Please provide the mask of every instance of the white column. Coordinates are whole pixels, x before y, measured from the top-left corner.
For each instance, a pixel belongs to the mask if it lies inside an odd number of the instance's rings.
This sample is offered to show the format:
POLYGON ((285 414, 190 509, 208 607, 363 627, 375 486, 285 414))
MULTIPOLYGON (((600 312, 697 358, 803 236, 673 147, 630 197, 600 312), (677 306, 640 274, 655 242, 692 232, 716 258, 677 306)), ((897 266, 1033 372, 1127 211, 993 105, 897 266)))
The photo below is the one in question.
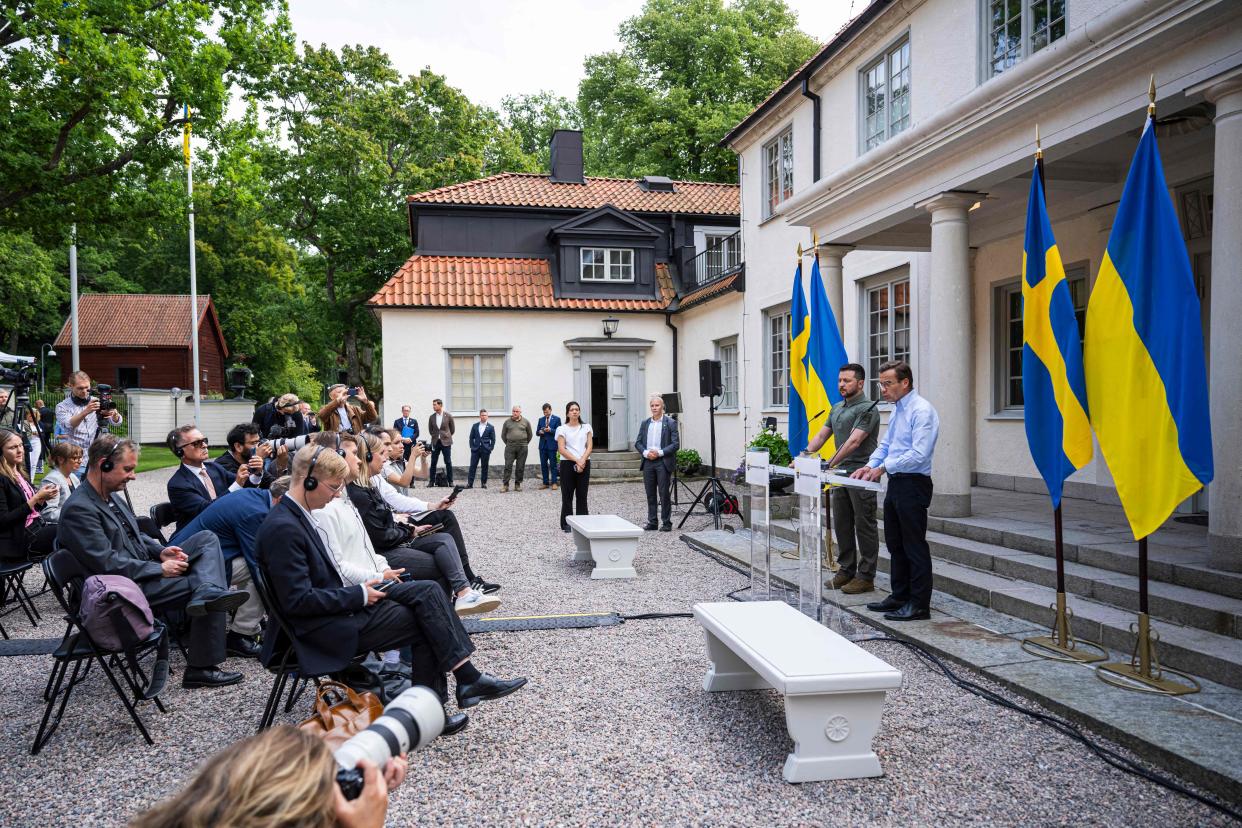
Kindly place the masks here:
POLYGON ((851 245, 824 244, 819 247, 821 270, 824 281, 828 299, 842 337, 844 337, 843 298, 843 259, 846 254, 855 248, 851 245))
POLYGON ((918 205, 931 214, 931 235, 928 320, 930 353, 919 355, 920 372, 914 379, 917 390, 936 407, 940 422, 940 432, 933 459, 934 495, 930 512, 940 516, 965 516, 971 514, 971 487, 974 452, 973 362, 972 339, 973 332, 971 258, 968 235, 968 209, 983 195, 972 193, 946 192, 918 205))
POLYGON ((1238 263, 1242 261, 1242 73, 1235 71, 1232 78, 1212 80, 1202 90, 1208 100, 1216 105, 1213 186, 1214 211, 1212 227, 1211 274, 1208 357, 1210 373, 1208 384, 1215 476, 1209 487, 1209 541, 1212 564, 1231 571, 1242 571, 1242 485, 1242 418, 1238 411, 1238 389, 1242 387, 1242 341, 1237 322, 1242 316, 1242 280, 1238 276, 1238 263))

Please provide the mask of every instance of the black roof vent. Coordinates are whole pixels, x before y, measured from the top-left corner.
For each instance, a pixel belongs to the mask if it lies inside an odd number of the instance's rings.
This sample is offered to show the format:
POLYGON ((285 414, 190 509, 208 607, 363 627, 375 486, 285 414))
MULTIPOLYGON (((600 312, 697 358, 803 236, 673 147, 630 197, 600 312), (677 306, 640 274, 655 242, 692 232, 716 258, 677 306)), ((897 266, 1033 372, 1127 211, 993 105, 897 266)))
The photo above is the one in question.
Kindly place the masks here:
POLYGON ((640 179, 639 185, 643 190, 651 192, 667 192, 671 193, 676 191, 673 180, 664 176, 648 175, 640 179))

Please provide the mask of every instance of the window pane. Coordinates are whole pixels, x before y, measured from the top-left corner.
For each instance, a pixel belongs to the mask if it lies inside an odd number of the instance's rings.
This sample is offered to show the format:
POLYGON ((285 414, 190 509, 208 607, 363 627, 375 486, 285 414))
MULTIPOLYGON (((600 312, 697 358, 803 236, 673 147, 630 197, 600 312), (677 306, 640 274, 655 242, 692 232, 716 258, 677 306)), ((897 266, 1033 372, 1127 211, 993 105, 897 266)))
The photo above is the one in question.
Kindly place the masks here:
POLYGON ((889 57, 890 71, 890 137, 902 131, 909 125, 910 117, 909 95, 910 91, 909 42, 900 45, 889 57))
POLYGON ((770 368, 769 387, 769 400, 772 405, 787 405, 787 397, 789 377, 788 373, 790 314, 784 313, 769 317, 769 364, 770 368))
POLYGON ((720 405, 724 408, 738 408, 737 389, 737 368, 736 357, 737 351, 736 344, 720 345, 719 356, 721 363, 722 384, 724 389, 720 405))

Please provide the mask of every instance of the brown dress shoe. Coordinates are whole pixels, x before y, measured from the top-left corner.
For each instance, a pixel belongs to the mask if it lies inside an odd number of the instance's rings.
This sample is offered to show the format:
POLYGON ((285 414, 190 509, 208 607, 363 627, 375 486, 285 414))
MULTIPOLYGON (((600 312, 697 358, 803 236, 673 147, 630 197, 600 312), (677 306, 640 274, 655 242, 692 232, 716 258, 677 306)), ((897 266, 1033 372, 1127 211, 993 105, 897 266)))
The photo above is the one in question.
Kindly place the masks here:
POLYGON ((502 486, 501 492, 504 493, 509 491, 509 487, 507 483, 502 486))
POLYGON ((853 576, 840 570, 830 581, 826 581, 825 586, 835 589, 839 589, 852 580, 853 576))
POLYGON ((859 578, 853 578, 840 590, 845 594, 853 595, 874 591, 873 581, 859 578))
POLYGON ((558 484, 554 483, 552 484, 551 485, 551 489, 554 490, 558 490, 558 484))

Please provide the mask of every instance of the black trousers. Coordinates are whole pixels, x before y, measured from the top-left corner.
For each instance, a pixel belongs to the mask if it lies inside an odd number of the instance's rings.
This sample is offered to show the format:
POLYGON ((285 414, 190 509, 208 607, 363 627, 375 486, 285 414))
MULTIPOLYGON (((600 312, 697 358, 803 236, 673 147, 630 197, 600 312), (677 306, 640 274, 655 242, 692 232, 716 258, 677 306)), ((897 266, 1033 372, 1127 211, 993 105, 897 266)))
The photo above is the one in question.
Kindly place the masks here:
POLYGON ((432 445, 431 450, 431 454, 428 487, 435 486, 436 471, 438 461, 442 454, 444 460, 445 474, 447 483, 451 484, 453 479, 453 473, 451 459, 451 445, 443 445, 437 442, 432 445))
POLYGON ((443 588, 448 595, 452 591, 447 579, 440 572, 433 555, 424 550, 416 549, 412 545, 398 547, 380 552, 392 567, 403 569, 417 581, 434 582, 443 588))
MULTIPOLYGON (((161 578, 144 582, 140 585, 154 611, 183 608, 202 587, 229 589, 229 570, 224 561, 217 536, 207 529, 196 533, 178 545, 189 558, 189 567, 185 575, 174 578, 161 578)), ((212 612, 202 616, 190 618, 190 633, 187 662, 190 667, 209 668, 220 664, 226 660, 225 640, 228 618, 226 613, 212 612)))
POLYGON ((476 468, 481 464, 481 481, 485 486, 488 478, 488 469, 490 452, 484 453, 472 450, 467 483, 469 486, 473 486, 476 475, 476 468))
POLYGON ((671 523, 671 505, 670 490, 671 478, 670 471, 662 460, 649 461, 644 459, 642 472, 647 501, 647 517, 648 523, 655 523, 657 519, 657 493, 659 502, 662 522, 666 524, 671 523))
POLYGON ((890 553, 892 598, 904 602, 913 602, 918 609, 928 609, 932 591, 932 566, 929 546, 926 539, 927 513, 932 498, 933 486, 930 476, 916 474, 894 474, 890 478, 883 508, 886 545, 890 553))
POLYGON ((390 588, 388 596, 365 610, 366 618, 358 634, 357 653, 382 652, 409 646, 412 651, 412 682, 430 687, 444 699, 447 693, 446 673, 474 652, 473 644, 442 590, 434 583, 416 580, 397 584, 390 588))
POLYGON ((448 534, 456 545, 467 580, 476 580, 476 574, 472 568, 464 539, 459 522, 452 510, 448 509, 443 509, 430 512, 421 519, 411 521, 416 525, 432 525, 439 524, 443 526, 442 532, 448 534))
POLYGON ((587 502, 590 472, 590 464, 589 459, 582 473, 576 471, 574 462, 569 460, 562 460, 559 467, 562 504, 560 520, 561 528, 567 528, 566 518, 572 514, 585 515, 589 513, 587 502))

